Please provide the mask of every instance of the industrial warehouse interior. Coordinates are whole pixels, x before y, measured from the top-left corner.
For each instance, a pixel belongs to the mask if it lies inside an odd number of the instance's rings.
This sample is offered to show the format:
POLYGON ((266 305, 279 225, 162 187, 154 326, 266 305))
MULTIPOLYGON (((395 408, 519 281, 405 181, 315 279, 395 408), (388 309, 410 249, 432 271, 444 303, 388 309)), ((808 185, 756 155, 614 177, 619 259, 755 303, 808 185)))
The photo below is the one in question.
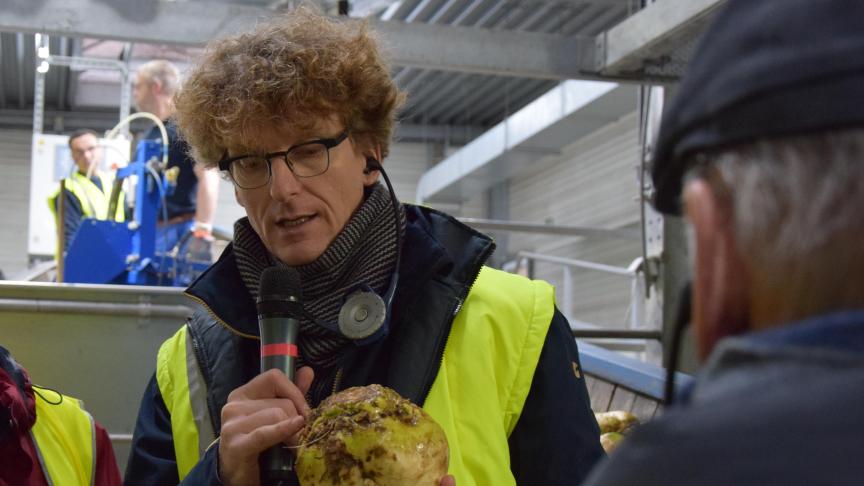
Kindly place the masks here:
POLYGON ((0 452, 0 484, 358 484, 367 485, 632 484, 855 484, 864 471, 853 456, 864 430, 864 412, 855 411, 842 428, 827 408, 864 399, 860 378, 864 340, 864 252, 842 242, 861 239, 864 145, 864 5, 849 0, 0 0, 0 223, 0 452), (743 429, 789 447, 758 464, 758 441, 717 462, 743 429), (834 432, 839 445, 823 455, 817 444, 834 432), (810 423, 813 428, 781 427, 780 422, 810 423), (438 435, 416 427, 428 420, 438 435))

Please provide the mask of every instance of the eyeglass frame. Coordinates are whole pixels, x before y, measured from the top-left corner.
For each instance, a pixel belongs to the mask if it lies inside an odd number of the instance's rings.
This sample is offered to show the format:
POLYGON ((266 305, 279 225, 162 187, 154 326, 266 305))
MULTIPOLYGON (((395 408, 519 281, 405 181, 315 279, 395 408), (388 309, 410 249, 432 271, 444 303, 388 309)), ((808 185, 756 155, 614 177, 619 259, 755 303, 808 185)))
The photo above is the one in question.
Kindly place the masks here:
POLYGON ((239 188, 248 190, 263 187, 272 181, 272 158, 279 156, 283 157, 286 165, 294 176, 300 178, 309 178, 318 176, 325 173, 329 170, 330 160, 330 150, 341 144, 349 135, 349 131, 346 129, 336 136, 331 138, 323 138, 311 140, 293 145, 286 150, 273 152, 258 156, 254 154, 245 154, 232 157, 227 157, 227 150, 218 164, 218 169, 227 173, 233 184, 239 188), (313 175, 301 175, 297 174, 288 155, 292 151, 300 147, 313 144, 320 144, 325 146, 327 153, 327 166, 320 172, 313 175), (268 170, 268 175, 267 179, 263 184, 252 187, 244 187, 239 185, 230 170, 230 167, 233 162, 250 157, 261 157, 267 162, 268 170))

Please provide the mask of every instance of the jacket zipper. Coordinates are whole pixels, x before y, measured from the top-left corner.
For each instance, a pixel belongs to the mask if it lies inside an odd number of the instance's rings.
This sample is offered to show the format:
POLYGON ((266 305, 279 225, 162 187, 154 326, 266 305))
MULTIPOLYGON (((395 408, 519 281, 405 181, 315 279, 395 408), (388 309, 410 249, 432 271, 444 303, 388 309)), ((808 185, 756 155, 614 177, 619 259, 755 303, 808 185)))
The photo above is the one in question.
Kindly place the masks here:
POLYGON ((341 381, 343 371, 343 367, 339 367, 336 372, 333 385, 331 392, 331 396, 336 393, 336 392, 341 381))
POLYGON ((184 291, 183 295, 201 305, 213 319, 230 332, 241 337, 260 341, 260 337, 254 335, 243 333, 237 330, 213 312, 209 305, 207 304, 201 299, 184 291))
MULTIPOLYGON (((244 333, 238 331, 214 313, 210 307, 201 299, 191 294, 184 292, 183 294, 187 297, 198 303, 207 311, 210 316, 229 331, 236 335, 247 338, 258 340, 260 341, 260 337, 244 333)), ((331 390, 331 395, 335 394, 341 382, 344 368, 340 367, 337 370, 332 389, 331 390)), ((192 341, 196 356, 200 360, 197 341, 193 339, 192 341)), ((307 394, 306 398, 308 402, 311 397, 307 394)))
MULTIPOLYGON (((203 378, 205 382, 206 389, 209 390, 211 386, 209 371, 209 364, 202 360, 200 352, 200 346, 198 341, 193 333, 187 331, 188 337, 191 341, 194 355, 203 378)), ((208 392, 205 396, 206 405, 210 416, 210 420, 213 433, 212 441, 218 437, 217 431, 217 425, 214 421, 214 411, 212 407, 210 393, 208 392)))
MULTIPOLYGON (((452 324, 455 317, 461 309, 464 302, 477 280, 484 264, 494 249, 494 245, 490 245, 480 256, 478 267, 471 282, 459 296, 447 316, 450 323, 447 330, 447 336, 445 340, 444 345, 440 350, 437 357, 438 361, 438 371, 443 364, 443 357, 449 344, 452 330, 452 324)), ((431 387, 435 377, 426 377, 424 385, 424 395, 421 404, 425 404, 431 390, 431 387)))

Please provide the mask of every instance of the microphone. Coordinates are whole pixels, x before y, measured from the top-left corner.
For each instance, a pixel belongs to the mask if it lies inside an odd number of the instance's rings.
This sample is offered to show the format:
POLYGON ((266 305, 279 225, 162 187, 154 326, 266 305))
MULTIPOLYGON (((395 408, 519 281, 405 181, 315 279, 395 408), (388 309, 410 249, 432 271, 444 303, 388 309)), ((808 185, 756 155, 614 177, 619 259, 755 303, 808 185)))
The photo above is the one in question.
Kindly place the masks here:
MULTIPOLYGON (((298 355, 296 343, 299 326, 299 313, 302 295, 300 277, 295 269, 281 267, 269 267, 264 270, 261 275, 257 305, 261 349, 260 356, 260 367, 262 373, 270 369, 279 369, 293 382, 295 374, 295 360, 298 355)), ((277 444, 261 454, 259 458, 261 481, 264 485, 280 484, 292 477, 294 458, 289 449, 282 444, 277 444)))

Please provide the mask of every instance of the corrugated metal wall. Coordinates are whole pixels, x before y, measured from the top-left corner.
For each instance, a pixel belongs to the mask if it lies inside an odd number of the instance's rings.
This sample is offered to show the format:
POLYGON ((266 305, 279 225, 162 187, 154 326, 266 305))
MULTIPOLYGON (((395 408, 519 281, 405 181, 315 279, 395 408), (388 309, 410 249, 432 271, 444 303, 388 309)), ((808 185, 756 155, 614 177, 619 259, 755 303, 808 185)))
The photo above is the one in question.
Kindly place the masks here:
POLYGON ((0 240, 0 268, 7 279, 25 270, 28 264, 27 247, 28 213, 30 185, 30 168, 32 131, 28 130, 7 130, 0 130, 0 161, 3 173, 0 179, 0 224, 2 228, 0 240))
MULTIPOLYGON (((638 118, 634 112, 580 140, 566 149, 562 157, 530 176, 512 180, 510 186, 510 219, 517 221, 612 228, 638 227, 639 209, 637 201, 638 118)), ((625 327, 630 299, 630 282, 628 278, 585 270, 573 269, 573 306, 572 319, 611 327, 625 327)), ((641 254, 640 242, 614 239, 587 239, 519 233, 511 233, 509 241, 509 254, 522 250, 625 267, 641 254)), ((559 305, 564 301, 563 270, 559 265, 537 262, 534 268, 534 275, 555 285, 559 305)))

